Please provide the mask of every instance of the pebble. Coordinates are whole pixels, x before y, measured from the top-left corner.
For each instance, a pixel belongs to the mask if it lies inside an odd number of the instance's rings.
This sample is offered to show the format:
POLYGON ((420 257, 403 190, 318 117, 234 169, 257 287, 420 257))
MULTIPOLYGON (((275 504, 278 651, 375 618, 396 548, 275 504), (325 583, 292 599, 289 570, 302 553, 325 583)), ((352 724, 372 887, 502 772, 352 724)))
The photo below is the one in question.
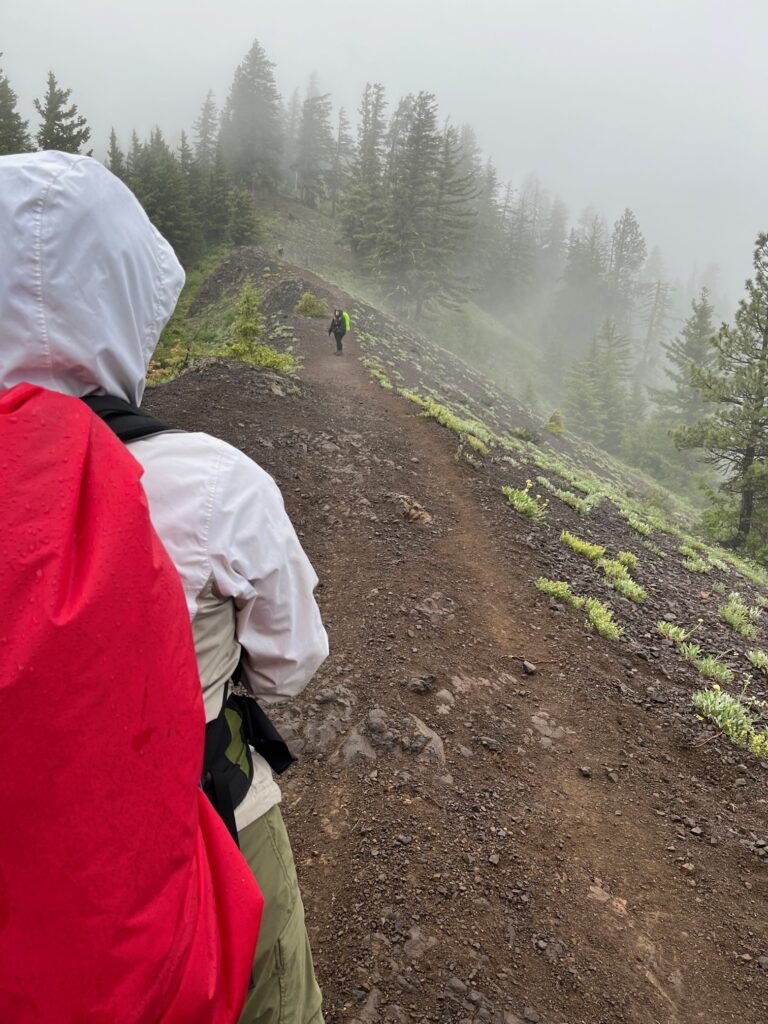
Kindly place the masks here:
POLYGON ((447 987, 452 991, 463 996, 468 990, 467 985, 458 978, 456 977, 451 977, 447 983, 447 987))
POLYGON ((524 1020, 532 1024, 536 1024, 540 1019, 539 1015, 536 1010, 532 1007, 529 1006, 524 1008, 523 1015, 524 1020))
POLYGON ((536 665, 526 660, 522 663, 525 674, 530 675, 535 675, 537 671, 536 665))
POLYGON ((496 740, 490 737, 486 736, 480 736, 480 743, 485 747, 490 750, 499 751, 501 747, 500 743, 496 740))
POLYGON ((592 771, 591 767, 587 766, 583 766, 579 769, 582 776, 586 778, 592 778, 592 771))

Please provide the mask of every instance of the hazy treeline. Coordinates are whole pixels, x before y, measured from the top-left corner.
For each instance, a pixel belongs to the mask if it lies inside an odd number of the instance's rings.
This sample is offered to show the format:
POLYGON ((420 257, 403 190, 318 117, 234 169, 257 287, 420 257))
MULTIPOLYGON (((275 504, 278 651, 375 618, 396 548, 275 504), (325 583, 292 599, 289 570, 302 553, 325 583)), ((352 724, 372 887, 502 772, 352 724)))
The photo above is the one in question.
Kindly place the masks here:
MULTIPOLYGON (((669 279, 659 251, 649 247, 634 212, 627 208, 612 226, 591 208, 572 221, 564 204, 532 176, 519 186, 501 181, 492 160, 482 153, 471 127, 442 119, 435 95, 424 91, 390 103, 381 84, 365 85, 353 131, 346 110, 334 111, 330 95, 320 93, 313 75, 302 98, 298 91, 284 104, 275 82, 274 67, 257 41, 234 72, 232 84, 221 109, 209 91, 192 126, 173 147, 157 127, 146 140, 112 131, 106 162, 112 171, 128 183, 188 267, 214 246, 258 241, 261 231, 259 206, 279 192, 327 215, 351 250, 358 273, 368 277, 385 302, 402 317, 427 322, 437 310, 461 310, 471 334, 473 309, 482 305, 537 348, 548 388, 534 397, 543 413, 562 407, 566 427, 645 470, 669 486, 691 493, 701 478, 701 454, 715 466, 709 524, 712 533, 758 552, 768 541, 768 480, 763 481, 768 417, 761 412, 768 399, 768 291, 764 239, 757 240, 756 275, 731 327, 716 328, 717 280, 714 268, 682 285, 669 279)), ((38 147, 84 152, 91 136, 89 126, 52 73, 35 107, 41 121, 35 131, 21 118, 12 86, 0 70, 0 154, 38 147)), ((505 364, 503 348, 485 354, 484 362, 505 364)))

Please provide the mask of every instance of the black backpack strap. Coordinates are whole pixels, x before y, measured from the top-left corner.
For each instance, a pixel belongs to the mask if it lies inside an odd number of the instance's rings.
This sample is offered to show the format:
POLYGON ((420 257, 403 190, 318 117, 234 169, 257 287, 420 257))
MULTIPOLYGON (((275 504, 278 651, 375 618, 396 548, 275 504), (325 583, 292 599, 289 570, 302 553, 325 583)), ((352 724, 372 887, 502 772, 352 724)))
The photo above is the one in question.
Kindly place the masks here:
POLYGON ((121 398, 110 395, 93 395, 84 397, 82 401, 109 426, 119 439, 125 443, 169 430, 168 426, 148 415, 139 408, 121 398))
MULTIPOLYGON (((268 764, 277 775, 283 774, 298 758, 290 750, 255 697, 244 694, 231 693, 225 700, 225 707, 234 708, 242 719, 242 729, 245 740, 268 764)), ((232 675, 232 684, 239 685, 242 675, 242 659, 236 667, 232 675)))

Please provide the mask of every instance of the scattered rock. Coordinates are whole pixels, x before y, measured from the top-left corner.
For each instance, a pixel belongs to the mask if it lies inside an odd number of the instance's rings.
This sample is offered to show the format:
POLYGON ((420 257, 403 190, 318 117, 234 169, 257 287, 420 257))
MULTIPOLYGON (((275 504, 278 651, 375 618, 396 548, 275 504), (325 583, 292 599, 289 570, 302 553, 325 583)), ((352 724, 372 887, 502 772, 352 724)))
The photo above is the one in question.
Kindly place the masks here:
POLYGON ((352 761, 361 759, 370 760, 376 760, 377 756, 375 751, 367 738, 363 735, 354 727, 347 737, 341 749, 341 755, 347 761, 352 761))
POLYGON ((427 741, 423 746, 421 751, 420 756, 424 758, 431 758, 443 763, 445 760, 445 754, 443 741, 437 733, 431 729, 420 719, 414 715, 409 716, 414 721, 418 734, 427 741))
POLYGON ((421 958, 427 952, 437 945, 437 939, 423 931, 419 926, 413 926, 409 932, 409 937, 406 941, 403 948, 405 954, 409 959, 414 960, 421 958))
POLYGON ((406 688, 409 692, 418 693, 426 693, 430 691, 435 679, 431 674, 426 676, 416 677, 409 680, 406 684, 406 688))
POLYGON ((447 988, 453 992, 460 995, 466 994, 468 990, 468 986, 457 977, 450 977, 447 983, 447 988))
POLYGON ((430 525, 433 521, 433 517, 420 503, 410 496, 406 494, 397 494, 393 493, 386 496, 399 503, 403 517, 408 521, 417 523, 423 525, 430 525))
POLYGON ((582 766, 579 770, 582 776, 586 778, 592 778, 592 771, 591 767, 587 766, 582 766))

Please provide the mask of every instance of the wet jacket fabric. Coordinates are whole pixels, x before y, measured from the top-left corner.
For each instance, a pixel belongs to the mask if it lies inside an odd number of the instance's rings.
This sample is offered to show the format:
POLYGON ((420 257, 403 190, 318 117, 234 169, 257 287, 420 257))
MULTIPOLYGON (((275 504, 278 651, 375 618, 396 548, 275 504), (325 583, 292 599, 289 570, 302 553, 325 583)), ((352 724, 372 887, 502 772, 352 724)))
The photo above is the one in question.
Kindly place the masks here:
POLYGON ((261 894, 227 831, 198 787, 204 731, 199 682, 186 609, 178 575, 151 525, 139 465, 81 402, 25 383, 0 393, 0 445, 4 462, 4 486, 0 495, 0 608, 4 635, 0 650, 0 745, 6 770, 0 775, 0 1020, 20 1024, 214 1024, 234 1024, 245 997, 262 905, 261 894))
MULTIPOLYGON (((23 773, 4 772, 0 840, 0 1020, 23 1024, 235 1024, 245 992, 261 904, 255 881, 224 828, 196 787, 202 761, 204 715, 189 626, 189 598, 148 527, 138 463, 85 407, 64 397, 104 391, 138 404, 143 392, 147 365, 184 282, 183 269, 130 192, 95 160, 55 152, 0 157, 0 410, 13 434, 20 482, 0 507, 16 531, 2 530, 0 604, 6 638, 0 682, 3 752, 23 773), (17 543, 28 519, 38 530, 26 549, 17 543), (6 872, 13 862, 20 873, 10 889, 6 872), (27 713, 31 695, 38 715, 27 713)), ((191 530, 178 539, 197 543, 191 530)))
MULTIPOLYGON (((264 705, 299 694, 328 654, 328 641, 313 594, 317 579, 287 515, 279 489, 270 476, 242 452, 220 440, 203 433, 165 433, 130 444, 129 449, 144 467, 143 482, 155 526, 181 576, 196 643, 207 720, 215 718, 221 708, 225 685, 242 654, 242 680, 264 705)), ((280 800, 280 791, 266 762, 254 753, 254 776, 248 793, 235 812, 238 831, 261 816, 280 800)))

